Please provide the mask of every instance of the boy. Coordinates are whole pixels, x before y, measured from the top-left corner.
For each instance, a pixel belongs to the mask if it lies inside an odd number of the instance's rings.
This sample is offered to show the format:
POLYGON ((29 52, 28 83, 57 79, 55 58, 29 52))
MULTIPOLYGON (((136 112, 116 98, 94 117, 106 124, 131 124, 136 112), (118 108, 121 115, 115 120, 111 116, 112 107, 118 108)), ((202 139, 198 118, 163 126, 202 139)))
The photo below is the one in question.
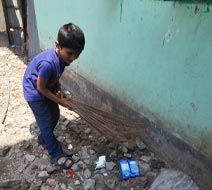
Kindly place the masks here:
POLYGON ((78 58, 80 54, 84 48, 85 40, 84 35, 82 31, 79 27, 71 23, 69 23, 64 25, 59 29, 57 41, 55 43, 56 47, 45 51, 39 54, 31 60, 25 72, 23 79, 23 86, 24 96, 30 107, 34 115, 40 131, 38 138, 38 143, 46 146, 51 159, 51 162, 56 165, 61 167, 63 169, 69 169, 73 164, 72 159, 64 154, 62 148, 60 144, 54 136, 53 131, 59 119, 60 113, 58 104, 71 110, 69 103, 71 101, 66 98, 61 90, 59 82, 60 77, 66 67, 73 61, 78 58))

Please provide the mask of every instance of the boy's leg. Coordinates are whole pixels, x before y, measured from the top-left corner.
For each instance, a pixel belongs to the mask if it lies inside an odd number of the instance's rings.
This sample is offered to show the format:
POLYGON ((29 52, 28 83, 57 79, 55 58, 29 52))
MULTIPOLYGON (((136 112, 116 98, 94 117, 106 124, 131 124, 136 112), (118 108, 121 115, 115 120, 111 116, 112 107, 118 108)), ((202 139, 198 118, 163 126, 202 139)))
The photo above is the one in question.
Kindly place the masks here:
POLYGON ((63 154, 62 148, 60 144, 57 140, 53 133, 54 128, 53 124, 56 122, 53 115, 52 116, 51 108, 50 108, 48 100, 45 99, 43 100, 31 102, 28 102, 30 107, 32 110, 34 114, 36 120, 41 132, 41 136, 40 136, 44 141, 47 146, 48 152, 52 159, 62 154, 63 154))
POLYGON ((52 124, 53 130, 55 128, 59 120, 60 114, 60 110, 58 104, 57 104, 54 102, 50 100, 46 100, 48 101, 49 108, 51 112, 52 118, 52 124))
MULTIPOLYGON (((47 102, 48 100, 49 110, 51 111, 52 119, 52 125, 53 129, 55 128, 59 120, 60 114, 60 112, 58 104, 57 104, 50 100, 46 99, 47 102)), ((42 137, 42 133, 41 132, 38 136, 38 143, 45 146, 46 148, 46 145, 42 137)))

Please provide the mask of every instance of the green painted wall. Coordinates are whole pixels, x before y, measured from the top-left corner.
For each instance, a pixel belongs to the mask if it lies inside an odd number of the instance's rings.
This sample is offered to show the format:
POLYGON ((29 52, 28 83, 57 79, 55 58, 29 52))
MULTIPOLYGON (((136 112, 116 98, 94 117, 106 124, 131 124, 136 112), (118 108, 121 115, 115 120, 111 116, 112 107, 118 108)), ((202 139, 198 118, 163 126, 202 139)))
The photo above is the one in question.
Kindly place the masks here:
POLYGON ((191 144, 207 155, 212 158, 212 64, 212 6, 202 3, 197 4, 193 3, 181 3, 169 1, 143 0, 91 0, 87 1, 83 0, 62 0, 58 1, 54 0, 35 0, 35 7, 41 47, 43 49, 53 46, 56 38, 58 28, 63 24, 67 22, 73 22, 77 24, 84 30, 86 38, 86 45, 85 50, 77 61, 73 63, 72 68, 92 82, 124 101, 134 109, 143 113, 166 129, 185 141, 191 144))

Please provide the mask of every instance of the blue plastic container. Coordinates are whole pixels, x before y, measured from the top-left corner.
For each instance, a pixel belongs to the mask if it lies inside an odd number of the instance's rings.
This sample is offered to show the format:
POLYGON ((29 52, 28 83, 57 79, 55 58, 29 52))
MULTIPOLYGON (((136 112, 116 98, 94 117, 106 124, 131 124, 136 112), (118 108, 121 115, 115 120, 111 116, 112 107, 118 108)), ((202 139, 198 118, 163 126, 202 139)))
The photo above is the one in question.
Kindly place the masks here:
POLYGON ((139 167, 136 160, 128 160, 128 162, 130 170, 130 176, 132 177, 136 177, 140 176, 140 172, 139 167))
POLYGON ((128 179, 132 176, 131 175, 129 164, 127 160, 121 160, 118 162, 120 162, 122 177, 124 179, 128 179))

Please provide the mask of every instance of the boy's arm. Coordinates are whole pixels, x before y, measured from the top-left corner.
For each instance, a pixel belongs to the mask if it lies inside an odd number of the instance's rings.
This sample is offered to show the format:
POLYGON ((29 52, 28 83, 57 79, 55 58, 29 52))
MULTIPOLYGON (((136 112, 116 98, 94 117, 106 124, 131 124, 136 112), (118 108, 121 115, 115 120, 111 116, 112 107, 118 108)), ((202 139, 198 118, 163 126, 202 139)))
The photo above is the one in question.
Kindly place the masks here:
POLYGON ((66 98, 66 96, 63 91, 62 92, 61 86, 58 80, 58 83, 56 85, 56 92, 55 92, 58 97, 62 98, 66 98))
POLYGON ((37 81, 37 88, 39 92, 49 99, 60 105, 65 107, 69 109, 72 109, 69 103, 70 100, 66 98, 61 97, 61 96, 59 97, 53 93, 48 89, 46 88, 47 84, 47 80, 40 76, 38 76, 37 81))

